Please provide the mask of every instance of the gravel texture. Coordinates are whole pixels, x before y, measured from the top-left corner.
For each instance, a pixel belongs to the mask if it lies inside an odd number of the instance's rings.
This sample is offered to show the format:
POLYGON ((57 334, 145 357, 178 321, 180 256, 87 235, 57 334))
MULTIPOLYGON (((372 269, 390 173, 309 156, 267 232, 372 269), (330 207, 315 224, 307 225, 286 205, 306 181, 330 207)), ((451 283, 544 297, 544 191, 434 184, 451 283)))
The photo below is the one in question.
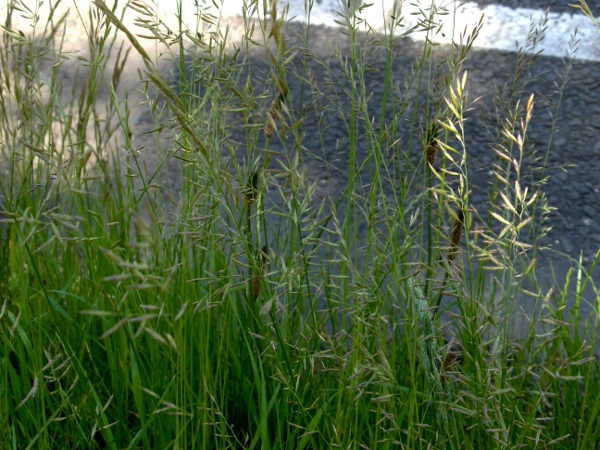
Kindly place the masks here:
MULTIPOLYGON (((553 277, 552 266, 558 280, 563 284, 565 275, 581 253, 585 265, 589 266, 600 246, 599 202, 600 182, 597 175, 600 168, 600 98, 600 63, 574 62, 569 68, 566 60, 540 56, 527 58, 525 75, 529 82, 517 96, 525 104, 531 94, 535 94, 534 114, 528 129, 529 142, 535 155, 525 158, 522 171, 527 172, 532 168, 532 182, 548 176, 543 192, 554 209, 545 225, 552 228, 541 242, 555 249, 538 254, 539 277, 543 284, 551 285, 553 277), (570 69, 556 123, 550 117, 561 98, 557 90, 570 69), (547 169, 543 174, 539 169, 547 155, 547 169)), ((314 26, 309 48, 316 57, 309 65, 311 77, 318 89, 304 93, 304 103, 300 104, 300 83, 291 75, 288 105, 302 116, 302 165, 309 182, 316 183, 316 199, 339 198, 347 183, 348 164, 347 153, 348 136, 347 125, 342 118, 351 106, 342 91, 348 85, 344 73, 344 66, 333 50, 322 42, 334 43, 342 54, 348 54, 347 40, 336 27, 314 26)), ((497 137, 488 125, 497 119, 497 104, 494 99, 498 88, 508 77, 509 83, 517 61, 517 54, 508 52, 472 50, 462 68, 468 72, 468 96, 474 101, 465 126, 465 140, 470 162, 469 179, 472 189, 470 206, 483 213, 487 209, 497 137)), ((377 121, 379 117, 385 64, 383 53, 371 57, 365 85, 370 94, 369 115, 377 121)), ((394 81, 401 87, 421 53, 423 44, 405 40, 398 44, 394 54, 394 81)), ((253 65, 253 83, 256 93, 274 91, 267 83, 269 67, 262 52, 249 55, 253 65)), ((410 124, 395 119, 388 110, 385 123, 398 125, 402 137, 395 151, 398 157, 406 157, 410 139, 410 124)), ((272 166, 277 166, 277 160, 287 161, 284 147, 274 139, 270 149, 281 154, 281 158, 273 157, 272 166)), ((230 137, 245 147, 245 132, 232 124, 230 137)), ((138 134, 148 128, 149 116, 143 113, 136 121, 138 134)), ((299 57, 290 63, 290 72, 303 73, 304 67, 299 57)), ((449 46, 440 46, 433 62, 440 62, 449 51, 449 46)), ((358 148, 358 161, 364 161, 369 148, 361 142, 358 148)), ((414 99, 415 91, 399 89, 398 93, 408 101, 414 99)), ((410 161, 418 167, 420 154, 414 150, 410 161)), ((288 48, 301 44, 291 33, 288 48)), ((372 180, 365 174, 359 181, 367 186, 372 180)), ((294 28, 296 35, 303 35, 303 27, 297 24, 294 28)), ((263 112, 267 109, 273 97, 268 97, 263 103, 263 112)), ((365 233, 364 223, 356 225, 359 233, 365 233)), ((419 121, 424 121, 424 111, 418 110, 419 121)), ((259 112, 255 118, 260 121, 264 114, 259 112)), ((259 140, 257 148, 264 147, 264 142, 259 140)), ((421 88, 424 93, 429 87, 425 84, 421 88)), ((287 147, 292 146, 288 138, 287 147)))

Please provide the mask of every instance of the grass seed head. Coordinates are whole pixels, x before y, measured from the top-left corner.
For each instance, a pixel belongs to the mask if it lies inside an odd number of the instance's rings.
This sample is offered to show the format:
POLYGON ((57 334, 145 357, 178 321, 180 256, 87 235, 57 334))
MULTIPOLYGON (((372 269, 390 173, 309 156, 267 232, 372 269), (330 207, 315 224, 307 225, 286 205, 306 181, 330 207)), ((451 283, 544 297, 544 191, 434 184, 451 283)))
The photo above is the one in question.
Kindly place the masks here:
POLYGON ((271 104, 269 111, 267 113, 267 121, 265 127, 265 136, 270 139, 273 135, 275 131, 276 122, 277 118, 278 105, 278 101, 274 100, 271 104))
POLYGON ((431 123, 428 127, 426 131, 425 142, 425 153, 427 161, 431 166, 435 161, 439 146, 439 142, 438 141, 440 137, 441 131, 439 124, 438 125, 437 121, 431 123))
POLYGON ((263 278, 264 274, 264 270, 267 264, 267 253, 268 249, 267 246, 264 246, 258 255, 257 260, 257 264, 258 268, 256 270, 252 280, 252 289, 253 299, 256 300, 260 293, 260 284, 263 278))
POLYGON ((257 201, 258 197, 258 187, 259 175, 258 171, 253 171, 251 175, 250 175, 242 192, 242 194, 244 201, 247 205, 251 205, 257 201))
POLYGON ((452 228, 451 239, 451 248, 448 254, 449 261, 452 261, 456 255, 460 244, 461 239, 464 220, 464 213, 462 209, 459 209, 455 220, 452 228))
POLYGON ((252 280, 252 288, 253 300, 257 300, 260 293, 260 286, 261 276, 257 275, 255 275, 252 280))

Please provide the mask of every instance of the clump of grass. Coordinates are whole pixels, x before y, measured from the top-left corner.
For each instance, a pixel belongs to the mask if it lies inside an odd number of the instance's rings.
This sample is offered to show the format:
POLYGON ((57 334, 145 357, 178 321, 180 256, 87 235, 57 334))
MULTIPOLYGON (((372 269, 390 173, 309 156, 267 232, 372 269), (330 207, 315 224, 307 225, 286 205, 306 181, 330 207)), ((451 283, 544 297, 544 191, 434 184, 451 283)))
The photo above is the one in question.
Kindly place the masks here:
MULTIPOLYGON (((496 92, 496 109, 504 115, 491 122, 494 178, 486 210, 477 209, 471 199, 469 140, 464 127, 477 103, 469 98, 468 75, 463 67, 482 23, 447 49, 446 57, 438 58, 434 44, 442 10, 424 7, 419 28, 429 35, 412 69, 401 72, 394 63, 409 33, 398 35, 403 17, 394 11, 384 30, 373 30, 362 18, 368 5, 347 5, 338 42, 326 45, 327 59, 317 53, 310 23, 299 31, 284 20, 285 12, 276 1, 242 6, 241 41, 231 44, 230 32, 209 10, 199 10, 197 29, 185 30, 180 3, 178 31, 167 30, 148 3, 131 3, 145 32, 161 46, 164 60, 153 59, 118 8, 97 0, 88 15, 81 13, 90 48, 76 57, 65 53, 60 43, 67 18, 50 15, 45 26, 32 9, 33 35, 6 26, 2 32, 0 118, 2 154, 0 249, 0 438, 11 448, 443 448, 592 447, 598 440, 598 395, 595 350, 599 316, 589 317, 587 335, 582 337, 580 307, 592 274, 579 265, 573 308, 569 303, 572 273, 555 293, 537 282, 536 254, 549 208, 541 190, 546 177, 534 177, 536 157, 526 135, 534 113, 535 97, 523 98, 529 57, 520 51, 514 72, 496 92), (151 123, 144 132, 154 135, 155 155, 139 145, 131 115, 134 98, 146 102, 151 123), (132 51, 141 55, 139 94, 119 86, 132 51), (369 76, 381 72, 383 86, 375 99, 369 76), (61 82, 65 69, 75 74, 69 93, 61 82), (317 163, 328 169, 312 180, 310 166, 317 163), (176 65, 175 78, 161 69, 166 61, 176 65), (123 34, 133 51, 116 44, 123 34), (109 99, 103 112, 98 107, 103 96, 109 99)), ((9 15, 31 10, 21 3, 9 7, 9 15)))

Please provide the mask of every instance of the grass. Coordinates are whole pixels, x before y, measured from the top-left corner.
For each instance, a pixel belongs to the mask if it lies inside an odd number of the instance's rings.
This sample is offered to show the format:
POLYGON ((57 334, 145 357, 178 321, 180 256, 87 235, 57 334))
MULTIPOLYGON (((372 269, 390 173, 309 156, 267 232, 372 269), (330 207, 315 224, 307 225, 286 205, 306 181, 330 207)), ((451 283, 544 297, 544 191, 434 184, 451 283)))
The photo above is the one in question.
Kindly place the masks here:
MULTIPOLYGON (((2 144, 0 190, 0 446, 9 449, 237 448, 292 449, 345 448, 594 448, 600 438, 596 348, 599 294, 588 271, 579 263, 562 284, 552 288, 538 283, 537 260, 551 207, 543 196, 548 148, 539 150, 527 138, 538 98, 526 95, 535 45, 545 24, 532 25, 530 39, 494 95, 496 108, 487 121, 494 175, 485 210, 472 205, 472 161, 465 127, 477 101, 469 97, 469 77, 463 67, 482 24, 440 53, 433 43, 444 11, 423 7, 419 29, 429 36, 414 64, 399 72, 394 64, 409 34, 395 13, 382 32, 360 21, 366 5, 348 9, 336 43, 323 44, 328 57, 319 57, 311 27, 288 26, 276 1, 244 6, 240 40, 230 43, 235 32, 204 11, 195 30, 184 29, 180 7, 179 29, 168 31, 148 4, 131 3, 146 31, 165 52, 161 60, 151 57, 139 35, 122 23, 122 7, 97 1, 95 10, 78 12, 87 32, 87 50, 75 55, 63 51, 61 38, 67 21, 54 13, 40 21, 24 1, 9 5, 9 13, 29 15, 34 25, 29 35, 5 25, 0 48, 0 140, 2 144), (144 97, 156 151, 138 147, 131 126, 132 98, 144 97), (120 87, 127 63, 135 55, 141 59, 139 94, 120 87), (590 316, 579 314, 587 284, 593 287, 590 316), (329 191, 310 176, 309 166, 317 161, 329 191), (376 97, 369 76, 377 69, 384 77, 376 97), (120 46, 117 36, 125 36, 132 51, 120 46)), ((565 58, 564 82, 553 95, 552 130, 559 126, 560 103, 572 64, 565 58)))

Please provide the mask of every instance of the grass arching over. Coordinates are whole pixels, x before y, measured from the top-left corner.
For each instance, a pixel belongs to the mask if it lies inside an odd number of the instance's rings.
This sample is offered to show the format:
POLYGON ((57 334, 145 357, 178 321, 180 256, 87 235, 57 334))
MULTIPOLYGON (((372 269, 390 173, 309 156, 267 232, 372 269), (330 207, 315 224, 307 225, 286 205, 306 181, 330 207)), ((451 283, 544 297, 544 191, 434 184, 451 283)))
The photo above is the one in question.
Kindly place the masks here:
MULTIPOLYGON (((451 46, 441 60, 433 44, 441 10, 423 7, 419 30, 431 33, 414 65, 399 73, 394 63, 407 36, 394 12, 385 31, 370 29, 361 19, 365 7, 348 8, 338 40, 325 45, 330 58, 320 58, 309 27, 289 27, 277 2, 244 5, 241 38, 234 48, 227 41, 231 28, 206 26, 219 18, 199 14, 197 30, 167 30, 147 4, 131 3, 148 34, 168 49, 164 57, 176 64, 175 77, 167 76, 123 21, 120 7, 96 1, 97 9, 81 16, 87 31, 88 51, 76 56, 63 52, 60 39, 66 19, 51 16, 29 36, 7 27, 2 31, 0 120, 2 224, 0 228, 0 440, 10 448, 495 448, 592 448, 598 440, 597 364, 594 354, 598 316, 584 318, 577 312, 592 273, 582 270, 554 294, 537 282, 535 257, 549 208, 542 193, 545 157, 526 138, 536 99, 525 94, 536 29, 505 84, 496 88, 497 115, 489 120, 494 177, 485 211, 471 202, 469 142, 464 127, 476 102, 469 98, 469 77, 462 67, 480 27, 451 46), (119 86, 127 60, 134 52, 142 57, 141 93, 147 103, 156 150, 151 163, 147 148, 137 148, 131 127, 132 94, 119 86), (116 42, 122 32, 134 49, 126 53, 116 42), (316 179, 309 170, 315 159, 325 169, 316 179), (72 87, 62 82, 67 66, 72 69, 72 87), (384 74, 380 85, 369 84, 374 71, 384 74), (99 96, 109 97, 105 110, 98 108, 99 96)), ((17 10, 35 12, 20 2, 17 10)))

